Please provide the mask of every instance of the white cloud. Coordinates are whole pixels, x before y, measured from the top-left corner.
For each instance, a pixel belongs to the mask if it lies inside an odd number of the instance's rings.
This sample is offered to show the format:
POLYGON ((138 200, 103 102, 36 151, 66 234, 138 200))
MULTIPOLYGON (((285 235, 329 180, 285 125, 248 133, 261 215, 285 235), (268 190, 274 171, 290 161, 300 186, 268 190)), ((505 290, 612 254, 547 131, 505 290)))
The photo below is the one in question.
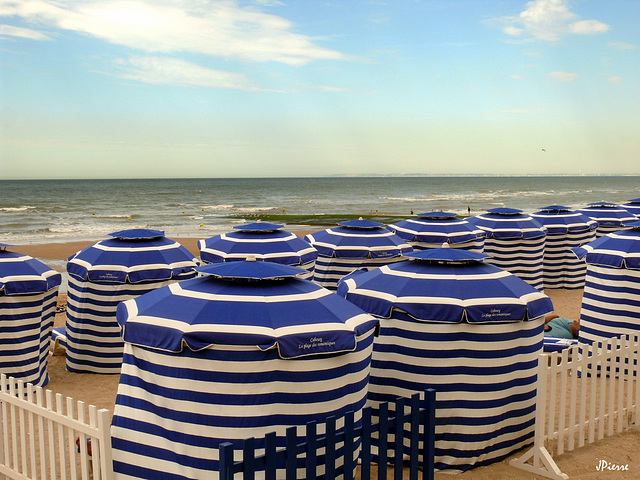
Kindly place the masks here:
POLYGON ((53 0, 0 0, 0 16, 16 16, 30 22, 80 33, 102 39, 108 42, 151 53, 190 52, 225 58, 236 58, 244 61, 267 62, 273 61, 293 65, 303 65, 311 61, 323 59, 343 60, 347 58, 344 54, 315 44, 309 36, 293 32, 294 27, 287 19, 263 12, 256 7, 240 7, 235 0, 70 0, 64 3, 53 0))
POLYGON ((563 83, 570 83, 575 81, 579 76, 579 74, 575 73, 560 71, 549 72, 549 77, 555 81, 563 83))
POLYGON ((511 77, 509 78, 515 79, 513 80, 518 80, 523 79, 523 76, 517 74, 513 74, 509 76, 511 77))
POLYGON ((592 34, 603 33, 609 30, 609 25, 596 20, 585 20, 575 22, 569 25, 569 32, 576 34, 592 34))
POLYGON ((23 38, 35 40, 50 40, 50 37, 41 32, 35 30, 7 25, 0 25, 0 36, 10 36, 23 38))
POLYGON ((513 36, 517 36, 521 35, 524 31, 523 29, 511 25, 509 26, 504 27, 503 31, 507 34, 513 36))
POLYGON ((525 33, 537 40, 554 42, 559 41, 562 36, 569 33, 576 34, 592 34, 606 32, 610 26, 597 20, 579 20, 578 15, 571 11, 567 0, 535 0, 527 2, 525 10, 516 16, 504 17, 497 20, 506 25, 502 31, 511 36, 520 36, 525 33))
POLYGON ((622 83, 622 79, 621 77, 609 74, 604 74, 604 75, 607 79, 607 81, 613 84, 620 84, 622 83))
POLYGON ((254 86, 244 75, 240 74, 210 69, 181 59, 162 57, 150 57, 132 56, 126 60, 122 59, 115 62, 121 78, 127 79, 149 84, 222 88, 249 90, 257 90, 254 86))
POLYGON ((614 48, 625 50, 629 50, 637 48, 636 46, 625 42, 620 42, 608 41, 607 45, 614 48))

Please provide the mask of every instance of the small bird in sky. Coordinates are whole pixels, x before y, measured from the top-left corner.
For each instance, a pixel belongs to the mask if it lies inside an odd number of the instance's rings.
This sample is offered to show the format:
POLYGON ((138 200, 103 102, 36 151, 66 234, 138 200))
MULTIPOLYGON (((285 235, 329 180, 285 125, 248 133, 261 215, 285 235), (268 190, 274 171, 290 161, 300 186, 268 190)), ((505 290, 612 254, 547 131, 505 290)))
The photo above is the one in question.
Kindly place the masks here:
POLYGON ((545 152, 546 152, 546 149, 542 148, 542 151, 545 152))

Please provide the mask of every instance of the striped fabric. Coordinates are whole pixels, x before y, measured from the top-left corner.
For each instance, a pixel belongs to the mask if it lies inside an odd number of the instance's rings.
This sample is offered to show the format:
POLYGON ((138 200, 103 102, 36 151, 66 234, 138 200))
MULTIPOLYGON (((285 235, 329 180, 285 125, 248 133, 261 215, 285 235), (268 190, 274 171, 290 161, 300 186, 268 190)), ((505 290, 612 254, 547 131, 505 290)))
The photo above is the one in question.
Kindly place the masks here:
POLYGON ((554 205, 546 207, 531 215, 534 219, 547 228, 547 232, 543 263, 543 288, 557 288, 576 289, 583 288, 586 274, 586 261, 577 258, 572 249, 595 240, 598 222, 581 213, 573 211, 567 207, 554 205))
POLYGON ((201 240, 198 243, 201 260, 205 263, 213 263, 246 259, 249 256, 253 256, 260 261, 267 261, 300 267, 308 271, 302 278, 312 278, 318 253, 308 242, 292 233, 281 230, 284 226, 269 223, 258 222, 235 227, 238 231, 227 233, 201 240))
MULTIPOLYGON (((291 279, 244 282, 200 277, 175 284, 123 303, 118 308, 118 319, 124 328, 125 352, 112 425, 113 464, 117 479, 140 478, 205 479, 216 478, 219 465, 218 448, 221 442, 232 441, 240 461, 242 439, 255 437, 258 454, 264 451, 264 434, 275 431, 282 447, 286 428, 303 425, 312 420, 322 422, 330 415, 340 416, 353 409, 359 421, 365 403, 376 320, 345 300, 307 280, 291 279)), ((351 453, 356 460, 359 445, 351 453)))
POLYGON ((0 244, 0 372, 38 386, 45 386, 49 380, 47 368, 49 345, 57 301, 58 291, 62 278, 61 274, 51 269, 41 262, 29 256, 5 250, 8 245, 0 244))
POLYGON ((138 239, 115 238, 98 242, 70 257, 67 266, 69 277, 66 327, 67 339, 66 367, 68 371, 113 374, 120 373, 122 359, 123 343, 116 317, 116 307, 121 302, 138 296, 173 282, 194 277, 197 261, 189 251, 178 243, 163 236, 138 239))
POLYGON ((418 261, 408 261, 383 267, 376 271, 352 275, 342 281, 337 293, 380 317, 380 333, 374 344, 368 402, 372 406, 430 388, 437 391, 435 463, 437 469, 453 473, 499 461, 532 441, 534 432, 537 359, 543 344, 543 316, 554 309, 548 297, 508 272, 487 264, 431 264, 418 261))
POLYGON ((576 250, 577 254, 582 257, 586 256, 587 272, 580 318, 579 341, 588 344, 628 333, 637 333, 640 328, 640 221, 630 230, 623 230, 608 234, 576 250))
POLYGON ((486 262, 497 266, 514 274, 539 290, 543 290, 543 275, 544 253, 546 242, 546 228, 529 215, 523 214, 521 210, 506 208, 495 208, 484 214, 469 218, 469 222, 484 231, 486 235, 483 251, 491 256, 486 262))
POLYGON ((636 198, 628 201, 620 206, 625 209, 630 213, 634 215, 638 218, 640 218, 640 198, 636 198))
POLYGON ((304 238, 319 252, 313 278, 313 282, 335 292, 338 283, 343 277, 359 269, 369 270, 402 260, 402 254, 412 251, 412 247, 397 235, 380 223, 361 220, 342 222, 338 226, 308 235, 304 238))
POLYGON ((596 232, 596 238, 599 238, 609 233, 624 229, 624 223, 638 220, 635 216, 623 207, 613 203, 607 202, 592 203, 585 207, 575 210, 582 213, 598 222, 598 226, 596 232))
POLYGON ((464 219, 457 218, 455 213, 441 212, 419 213, 417 217, 408 219, 386 227, 402 238, 416 250, 439 248, 445 245, 452 248, 458 248, 482 252, 484 248, 484 231, 474 226, 464 219))

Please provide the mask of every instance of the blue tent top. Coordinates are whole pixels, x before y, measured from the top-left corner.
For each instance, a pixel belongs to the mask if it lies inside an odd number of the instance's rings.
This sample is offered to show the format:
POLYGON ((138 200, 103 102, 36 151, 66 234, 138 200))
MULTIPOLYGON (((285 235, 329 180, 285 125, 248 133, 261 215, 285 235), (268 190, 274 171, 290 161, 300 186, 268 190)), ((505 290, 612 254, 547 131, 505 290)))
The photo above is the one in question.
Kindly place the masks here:
POLYGON ((640 198, 636 198, 628 201, 622 205, 621 206, 629 211, 629 212, 637 217, 640 217, 640 198))
POLYGON ((464 219, 457 218, 456 213, 444 212, 429 212, 420 214, 415 218, 407 219, 388 226, 388 228, 407 241, 435 244, 456 244, 470 242, 484 239, 485 232, 464 219))
POLYGON ((234 229, 245 232, 268 232, 278 230, 284 228, 284 225, 276 224, 265 222, 257 221, 259 222, 255 222, 246 224, 233 227, 234 229))
MULTIPOLYGON (((476 253, 457 249, 433 249, 442 251, 444 261, 407 261, 395 263, 366 272, 360 271, 343 278, 339 284, 337 293, 373 315, 385 318, 391 317, 395 309, 405 312, 417 321, 444 323, 460 323, 483 324, 510 323, 532 320, 553 311, 553 305, 548 297, 518 277, 495 266, 467 257, 467 261, 448 261, 448 256, 476 253)), ((426 250, 418 253, 425 255, 431 251, 426 250)))
POLYGON ((209 264, 195 268, 197 272, 207 275, 211 275, 215 277, 233 280, 268 280, 281 279, 295 277, 308 272, 304 269, 293 266, 271 262, 256 262, 255 256, 250 256, 244 261, 229 262, 209 264))
POLYGON ((253 254, 257 260, 292 265, 304 265, 314 261, 318 257, 318 252, 307 241, 295 234, 281 229, 281 225, 260 222, 234 227, 239 230, 199 240, 198 245, 202 262, 217 263, 244 260, 253 254))
POLYGON ((361 218, 357 220, 351 220, 339 222, 338 225, 349 228, 360 229, 370 229, 379 228, 385 225, 382 223, 370 220, 365 220, 361 218))
POLYGON ((68 273, 81 281, 112 283, 136 283, 148 281, 158 281, 185 278, 195 275, 195 267, 199 264, 194 256, 184 247, 177 242, 169 239, 164 236, 154 236, 141 237, 138 229, 128 231, 116 232, 112 234, 113 238, 98 242, 69 257, 67 264, 68 273))
MULTIPOLYGON (((122 303, 117 306, 117 319, 122 328, 124 341, 140 346, 164 351, 179 352, 186 348, 195 351, 217 346, 253 347, 264 351, 276 348, 281 358, 290 359, 322 354, 338 354, 353 351, 357 346, 357 337, 376 328, 377 320, 346 300, 309 281, 297 278, 282 278, 252 282, 234 282, 208 275, 168 285, 122 303)), ((267 262, 243 262, 245 269, 271 267, 267 262)), ((253 276, 245 271, 241 277, 253 276)))
POLYGON ((164 231, 155 230, 149 229, 143 229, 141 228, 137 229, 130 229, 114 232, 107 235, 118 239, 141 240, 145 240, 157 238, 166 236, 165 235, 164 231))
POLYGON ((538 211, 545 212, 555 213, 558 214, 564 212, 571 212, 571 208, 566 206, 558 205, 549 205, 551 206, 541 207, 538 211))
POLYGON ((360 258, 381 259, 395 257, 412 250, 411 246, 391 230, 376 222, 355 220, 351 222, 366 222, 371 226, 363 228, 341 225, 307 235, 305 239, 317 250, 318 254, 325 257, 344 258, 360 258))
POLYGON ((6 248, 12 246, 4 243, 0 243, 0 295, 14 295, 43 293, 60 285, 62 281, 62 275, 41 262, 27 255, 7 251, 6 248))
POLYGON ((537 212, 532 214, 532 217, 547 228, 547 233, 554 235, 572 233, 576 233, 596 230, 598 225, 597 221, 580 212, 573 211, 568 207, 557 205, 550 205, 552 206, 543 207, 537 212))
POLYGON ((487 210, 488 214, 501 215, 519 215, 523 213, 523 211, 519 209, 504 207, 497 207, 499 208, 495 208, 487 210))
POLYGON ((576 247, 571 250, 580 258, 586 258, 587 264, 613 267, 614 268, 623 268, 636 270, 640 269, 640 221, 632 221, 624 224, 632 228, 629 230, 622 230, 610 233, 580 247, 576 247))
POLYGON ((403 254, 403 256, 415 260, 431 262, 452 263, 459 263, 480 262, 487 258, 490 258, 490 255, 469 250, 445 248, 436 248, 432 249, 420 250, 403 254))
POLYGON ((510 208, 495 208, 487 211, 487 213, 468 218, 469 222, 480 229, 484 230, 487 238, 504 239, 534 239, 546 236, 546 228, 529 215, 522 213, 522 210, 510 208))
POLYGON ((418 217, 425 218, 433 220, 447 220, 455 218, 457 216, 456 213, 450 212, 445 212, 434 211, 430 212, 421 213, 417 214, 418 217))
POLYGON ((606 227, 617 227, 621 226, 622 222, 635 220, 636 216, 623 207, 614 203, 608 202, 593 202, 587 206, 577 210, 598 221, 599 226, 606 227))

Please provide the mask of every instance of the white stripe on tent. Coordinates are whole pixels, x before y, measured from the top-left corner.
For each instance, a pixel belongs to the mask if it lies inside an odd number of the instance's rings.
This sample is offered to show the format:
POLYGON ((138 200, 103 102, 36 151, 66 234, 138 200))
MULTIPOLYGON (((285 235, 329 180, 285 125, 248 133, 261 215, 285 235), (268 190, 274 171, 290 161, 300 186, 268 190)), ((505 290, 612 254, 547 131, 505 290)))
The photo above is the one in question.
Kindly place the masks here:
POLYGON ((364 358, 368 359, 372 349, 372 330, 358 340, 359 351, 333 358, 324 356, 296 361, 273 358, 267 361, 250 361, 265 358, 263 353, 245 350, 250 356, 242 367, 255 374, 278 372, 281 378, 286 379, 286 371, 291 368, 310 373, 304 388, 315 388, 329 398, 323 402, 303 401, 297 394, 308 395, 301 391, 299 382, 292 382, 288 389, 281 383, 265 382, 258 385, 245 384, 249 392, 257 392, 248 405, 214 405, 210 403, 187 400, 192 393, 224 396, 227 390, 211 368, 214 363, 222 367, 222 372, 234 371, 228 362, 208 360, 224 357, 224 350, 206 349, 196 358, 184 358, 178 354, 165 354, 132 345, 127 343, 121 378, 148 380, 154 385, 160 385, 164 388, 174 389, 175 377, 184 378, 184 368, 201 367, 206 379, 201 383, 185 382, 186 391, 176 388, 176 395, 171 398, 120 382, 118 397, 140 403, 130 406, 116 402, 112 432, 114 443, 113 456, 118 478, 126 478, 128 468, 146 467, 150 476, 154 470, 182 475, 190 471, 195 478, 207 478, 215 473, 183 465, 187 457, 197 465, 209 460, 218 463, 218 442, 249 437, 259 438, 271 430, 283 435, 288 425, 252 425, 252 419, 263 422, 259 417, 280 414, 300 417, 301 426, 309 416, 326 415, 354 405, 362 405, 366 397, 366 380, 370 368, 360 369, 351 376, 339 373, 355 369, 364 358), (178 421, 170 412, 167 416, 154 413, 155 401, 158 407, 175 411, 200 413, 208 419, 204 424, 178 421), (291 404, 270 404, 266 398, 261 406, 259 393, 279 392, 290 390, 291 404), (322 382, 326 390, 311 386, 314 382, 314 371, 328 371, 327 359, 336 375, 332 380, 322 382), (135 429, 137 420, 168 429, 162 436, 150 435, 135 429), (140 369, 136 363, 138 359, 146 364, 156 364, 169 371, 170 375, 165 378, 159 373, 150 378, 147 370, 140 369), (345 386, 347 377, 361 387, 352 393, 340 396, 330 394, 345 386), (120 440, 140 445, 140 455, 120 450, 117 445, 120 440), (242 418, 247 428, 233 428, 225 426, 227 420, 242 418), (159 458, 148 450, 147 444, 165 450, 169 455, 159 458), (188 443, 183 440, 183 433, 192 436, 188 443), (131 422, 131 428, 124 428, 123 423, 131 422), (214 390, 206 377, 217 386, 214 390), (175 457, 174 452, 182 457, 175 457))
POLYGON ((154 251, 169 250, 178 249, 181 247, 181 243, 176 242, 169 244, 164 245, 160 245, 144 246, 144 244, 135 245, 137 246, 132 249, 131 245, 121 246, 122 247, 106 245, 101 241, 96 243, 91 246, 91 248, 95 248, 100 250, 112 252, 137 252, 154 251))
POLYGON ((174 282, 176 280, 164 280, 157 282, 145 282, 137 284, 123 283, 113 283, 106 286, 93 282, 81 281, 69 274, 67 305, 67 340, 66 363, 68 370, 73 371, 112 374, 120 373, 123 343, 116 317, 117 304, 174 282), (104 295, 96 295, 86 290, 102 290, 104 295), (87 342, 100 342, 100 346, 91 345, 87 342), (100 315, 92 312, 103 313, 107 315, 100 315))
POLYGON ((2 338, 23 338, 29 336, 38 336, 30 341, 23 340, 17 343, 4 344, 0 353, 0 370, 6 374, 37 386, 43 386, 50 380, 47 372, 48 354, 48 347, 52 328, 55 309, 57 303, 58 287, 54 287, 46 292, 24 295, 0 295, 0 322, 3 326, 20 327, 20 331, 11 333, 7 332, 2 332, 2 338), (27 307, 20 306, 24 301, 34 305, 27 307), (18 353, 23 350, 29 350, 29 353, 18 353), (14 362, 23 362, 22 365, 15 365, 14 362))
POLYGON ((187 261, 175 262, 170 264, 162 263, 148 263, 130 266, 117 264, 105 264, 107 263, 93 264, 84 260, 76 258, 77 259, 73 259, 73 263, 83 267, 89 271, 102 270, 107 269, 112 271, 127 272, 134 272, 152 270, 158 269, 163 270, 171 270, 181 268, 193 268, 193 261, 187 261))
MULTIPOLYGON (((375 341, 368 403, 374 405, 385 399, 413 394, 416 383, 435 388, 438 392, 438 402, 457 402, 449 408, 437 408, 436 416, 441 419, 436 429, 436 463, 447 465, 447 471, 462 471, 481 461, 500 458, 532 440, 534 427, 537 360, 540 350, 530 348, 543 342, 542 317, 531 321, 498 325, 503 334, 522 332, 540 332, 532 337, 519 337, 506 342, 479 341, 490 324, 477 329, 480 339, 474 349, 470 341, 462 347, 455 337, 459 333, 466 336, 475 330, 469 324, 438 324, 393 318, 383 321, 381 334, 375 341), (428 349, 460 355, 462 349, 469 352, 461 362, 449 358, 443 361, 460 370, 460 374, 438 376, 429 372, 440 367, 437 359, 429 355, 428 349), (415 355, 411 350, 422 343, 417 341, 406 344, 407 339, 433 334, 435 340, 423 348, 424 357, 415 355), (407 332, 405 337, 386 337, 385 330, 407 332), (465 418, 488 419, 483 425, 472 426, 465 418), (498 428, 505 425, 513 426, 515 431, 498 434, 498 428), (464 375, 466 366, 488 371, 464 375), (493 400, 505 400, 501 407, 481 404, 493 400), (532 380, 527 385, 504 386, 508 382, 532 380), (446 432, 457 437, 453 440, 440 440, 439 436, 446 432), (519 400, 508 400, 516 392, 530 397, 519 400), (438 384, 454 387, 453 391, 438 390, 438 384), (424 364, 425 374, 411 373, 424 364), (487 352, 495 352, 493 360, 484 358, 487 352), (485 438, 478 441, 471 436, 484 433, 485 438), (397 385, 388 385, 386 378, 393 378, 397 385), (387 351, 393 345, 396 350, 392 357, 387 351), (471 398, 478 401, 474 408, 469 402, 471 398), (498 392, 488 392, 495 384, 498 392), (505 424, 504 415, 512 417, 505 424), (520 409, 532 410, 524 415, 520 409), (468 391, 475 386, 473 394, 468 391), (525 354, 522 349, 529 349, 525 354), (459 421, 453 420, 458 415, 459 421)), ((493 331, 488 338, 493 338, 498 333, 493 331)))
POLYGON ((175 330, 182 331, 187 335, 197 332, 208 332, 235 333, 239 335, 249 335, 282 336, 308 332, 311 327, 314 331, 321 335, 323 331, 353 331, 353 328, 345 324, 327 323, 315 323, 311 325, 299 325, 276 328, 266 327, 260 327, 255 325, 225 324, 218 323, 214 324, 189 324, 180 320, 176 320, 160 317, 139 315, 134 318, 127 319, 127 324, 146 324, 175 330))
POLYGON ((463 276, 456 274, 437 274, 439 273, 430 274, 415 272, 390 269, 388 265, 387 266, 379 267, 384 274, 399 277, 415 279, 440 280, 446 280, 469 281, 476 282, 479 280, 504 278, 512 276, 509 272, 503 271, 497 271, 493 273, 484 272, 476 275, 470 274, 466 274, 463 276))
MULTIPOLYGON (((250 244, 265 243, 284 243, 291 240, 295 240, 301 238, 292 233, 285 237, 279 236, 277 237, 259 238, 239 238, 232 236, 228 233, 224 233, 220 235, 220 239, 234 243, 246 243, 250 244)), ((303 251, 309 253, 313 252, 314 248, 308 248, 303 251)))
POLYGON ((179 283, 175 283, 169 286, 174 295, 178 295, 184 297, 210 301, 219 302, 235 302, 240 301, 248 303, 273 303, 298 302, 308 300, 315 300, 332 294, 332 292, 320 289, 300 294, 291 294, 268 296, 257 296, 243 295, 240 292, 236 295, 230 294, 224 295, 217 293, 211 294, 182 289, 179 283))
MULTIPOLYGON (((397 235, 391 231, 384 228, 380 227, 381 232, 374 232, 371 230, 363 230, 370 233, 359 233, 359 230, 356 228, 351 228, 347 231, 342 232, 331 229, 327 229, 326 232, 336 236, 352 238, 362 238, 366 239, 377 238, 382 238, 389 237, 397 235)), ((312 233, 308 237, 313 239, 312 243, 316 243, 312 233)), ((320 245, 324 245, 324 243, 319 243, 320 245)), ((332 244, 327 244, 330 246, 332 244)), ((351 248, 356 248, 355 246, 351 248)), ((399 248, 400 246, 395 247, 399 248)))

